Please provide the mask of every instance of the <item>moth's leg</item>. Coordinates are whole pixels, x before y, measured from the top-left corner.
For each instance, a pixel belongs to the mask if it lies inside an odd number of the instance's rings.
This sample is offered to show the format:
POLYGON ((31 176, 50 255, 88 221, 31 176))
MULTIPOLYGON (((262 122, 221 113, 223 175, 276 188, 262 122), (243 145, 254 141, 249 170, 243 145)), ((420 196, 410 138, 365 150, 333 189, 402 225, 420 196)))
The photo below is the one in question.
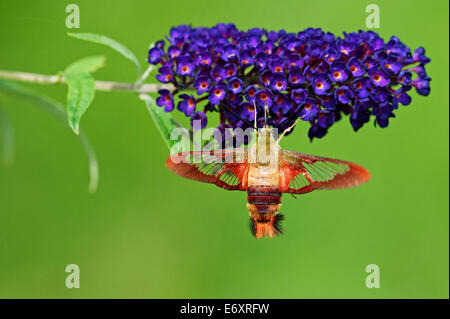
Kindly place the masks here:
POLYGON ((277 140, 277 144, 279 144, 279 143, 286 133, 292 130, 298 122, 301 119, 299 118, 298 118, 293 125, 289 127, 285 130, 283 132, 279 137, 277 140))

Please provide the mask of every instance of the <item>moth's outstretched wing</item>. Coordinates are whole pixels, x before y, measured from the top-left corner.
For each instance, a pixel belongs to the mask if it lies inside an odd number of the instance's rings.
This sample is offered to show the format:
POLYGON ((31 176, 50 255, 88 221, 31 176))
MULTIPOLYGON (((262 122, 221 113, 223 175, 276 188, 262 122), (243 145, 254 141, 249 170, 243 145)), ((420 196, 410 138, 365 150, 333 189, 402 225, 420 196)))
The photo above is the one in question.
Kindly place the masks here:
POLYGON ((228 190, 240 190, 245 191, 248 187, 248 172, 249 168, 247 154, 247 149, 232 149, 228 150, 218 150, 206 152, 185 152, 171 155, 166 161, 166 166, 175 173, 180 176, 190 179, 202 182, 211 183, 228 190))
POLYGON ((300 194, 306 193, 318 189, 338 189, 352 187, 360 185, 370 180, 370 175, 369 171, 357 164, 345 161, 321 157, 290 151, 281 150, 282 154, 280 162, 280 191, 285 193, 300 194))

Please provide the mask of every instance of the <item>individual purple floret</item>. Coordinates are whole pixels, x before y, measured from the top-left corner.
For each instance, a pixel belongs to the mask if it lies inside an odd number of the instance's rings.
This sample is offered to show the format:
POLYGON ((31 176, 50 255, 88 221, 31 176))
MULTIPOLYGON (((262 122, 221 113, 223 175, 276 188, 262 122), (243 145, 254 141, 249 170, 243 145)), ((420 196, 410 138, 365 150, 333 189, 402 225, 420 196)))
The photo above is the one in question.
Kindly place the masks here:
POLYGON ((163 105, 165 111, 168 112, 172 111, 174 108, 174 99, 172 95, 169 90, 163 89, 158 92, 160 95, 156 100, 157 105, 162 107, 163 105))
POLYGON ((200 120, 202 129, 206 126, 209 112, 220 112, 220 124, 217 131, 239 127, 245 129, 252 126, 257 112, 256 124, 259 128, 266 123, 281 130, 291 126, 297 118, 310 123, 309 139, 324 137, 334 123, 347 115, 354 130, 358 130, 372 118, 376 126, 387 127, 399 104, 408 106, 411 102, 410 89, 415 88, 417 93, 425 96, 430 93, 429 79, 424 66, 431 61, 425 54, 424 48, 420 47, 413 52, 394 35, 387 43, 374 31, 362 31, 345 33, 341 38, 313 27, 297 33, 289 33, 284 30, 272 31, 256 28, 245 31, 238 30, 233 24, 218 24, 210 28, 182 25, 171 29, 167 38, 158 42, 148 53, 149 64, 160 65, 156 77, 159 82, 173 84, 173 90, 160 90, 157 104, 169 112, 173 110, 176 100, 177 108, 193 121, 200 120), (269 110, 265 117, 264 110, 269 110))

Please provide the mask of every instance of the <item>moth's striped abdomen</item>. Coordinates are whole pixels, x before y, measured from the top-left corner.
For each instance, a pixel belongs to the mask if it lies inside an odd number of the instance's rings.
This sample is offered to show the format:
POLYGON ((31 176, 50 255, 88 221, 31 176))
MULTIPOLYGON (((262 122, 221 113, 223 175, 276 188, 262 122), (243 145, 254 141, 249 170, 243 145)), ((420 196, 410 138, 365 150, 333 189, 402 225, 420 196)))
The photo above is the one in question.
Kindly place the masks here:
POLYGON ((279 222, 282 220, 282 215, 278 214, 281 204, 281 194, 278 188, 276 187, 264 185, 253 185, 248 187, 248 202, 247 207, 250 214, 250 228, 252 233, 256 238, 267 237, 274 237, 282 232, 279 222))

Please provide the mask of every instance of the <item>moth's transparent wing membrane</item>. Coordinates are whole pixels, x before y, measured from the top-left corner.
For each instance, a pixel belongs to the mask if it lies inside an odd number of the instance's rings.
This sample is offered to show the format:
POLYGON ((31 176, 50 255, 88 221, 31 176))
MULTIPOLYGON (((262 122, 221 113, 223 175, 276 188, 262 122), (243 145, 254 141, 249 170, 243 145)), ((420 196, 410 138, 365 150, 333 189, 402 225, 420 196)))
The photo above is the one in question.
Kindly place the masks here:
POLYGON ((166 161, 166 166, 172 171, 178 175, 186 178, 202 182, 214 184, 222 188, 229 190, 239 190, 246 191, 248 187, 248 172, 249 168, 247 154, 247 149, 231 149, 229 150, 219 150, 204 152, 185 152, 171 155, 166 161))
POLYGON ((306 193, 318 189, 339 189, 358 186, 370 180, 370 173, 363 167, 357 164, 345 161, 320 157, 292 151, 287 151, 283 150, 282 153, 280 167, 280 191, 285 193, 300 194, 306 193))

